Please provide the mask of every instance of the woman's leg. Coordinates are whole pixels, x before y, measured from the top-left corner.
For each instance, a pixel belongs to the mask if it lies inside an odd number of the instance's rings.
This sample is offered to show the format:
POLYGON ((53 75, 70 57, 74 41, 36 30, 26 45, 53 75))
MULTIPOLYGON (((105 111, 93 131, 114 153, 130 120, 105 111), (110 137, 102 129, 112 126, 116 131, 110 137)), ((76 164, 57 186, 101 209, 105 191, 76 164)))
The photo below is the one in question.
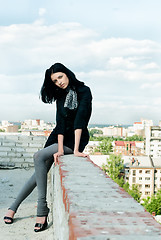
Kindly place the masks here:
MULTIPOLYGON (((6 214, 6 216, 13 217, 15 212, 16 212, 18 208, 21 203, 33 190, 36 186, 36 181, 35 172, 31 177, 26 183, 21 190, 17 197, 15 201, 10 207, 9 209, 13 211, 8 212, 8 214, 6 214)), ((49 148, 50 149, 50 158, 49 156, 45 161, 47 172, 48 172, 53 163, 53 156, 52 156, 56 151, 57 153, 58 148, 57 144, 54 144, 41 150, 39 151, 42 151, 49 148), (53 152, 52 154, 51 153, 52 152, 53 152), (51 150, 52 148, 52 151, 51 150)), ((72 153, 72 150, 64 146, 65 154, 69 154, 72 153)))
MULTIPOLYGON (((26 199, 29 194, 33 191, 36 186, 36 180, 35 173, 34 173, 25 184, 20 191, 16 199, 12 205, 11 205, 9 209, 13 210, 16 213, 17 210, 22 201, 26 199)), ((49 159, 47 159, 46 162, 47 171, 49 171, 53 163, 53 159, 51 158, 49 159)))
MULTIPOLYGON (((53 162, 53 154, 57 152, 58 150, 58 144, 54 144, 41 150, 37 152, 34 156, 35 174, 36 178, 36 182, 38 190, 38 201, 37 212, 37 216, 41 217, 47 215, 49 210, 47 206, 46 196, 47 188, 47 172, 48 170, 46 164, 46 159, 52 159, 53 162)), ((73 152, 71 149, 65 146, 64 147, 64 154, 72 154, 73 152)))

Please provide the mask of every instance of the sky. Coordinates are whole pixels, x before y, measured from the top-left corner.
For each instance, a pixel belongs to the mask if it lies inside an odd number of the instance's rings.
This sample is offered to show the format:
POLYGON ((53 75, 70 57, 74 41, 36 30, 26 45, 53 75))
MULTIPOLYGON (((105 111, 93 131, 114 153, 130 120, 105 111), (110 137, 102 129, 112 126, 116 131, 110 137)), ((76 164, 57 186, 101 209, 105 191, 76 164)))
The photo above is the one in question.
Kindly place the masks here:
POLYGON ((93 97, 93 108, 90 123, 95 124, 132 124, 136 121, 140 121, 141 118, 154 120, 154 124, 158 124, 161 119, 161 18, 160 12, 161 6, 161 0, 99 0, 83 0, 79 1, 71 0, 61 0, 57 1, 51 0, 13 0, 0 1, 0 111, 0 120, 18 121, 22 121, 26 119, 43 119, 47 122, 55 122, 55 102, 52 104, 45 104, 40 100, 39 94, 44 78, 45 70, 56 62, 61 62, 75 73, 78 79, 85 82, 91 89, 93 97))

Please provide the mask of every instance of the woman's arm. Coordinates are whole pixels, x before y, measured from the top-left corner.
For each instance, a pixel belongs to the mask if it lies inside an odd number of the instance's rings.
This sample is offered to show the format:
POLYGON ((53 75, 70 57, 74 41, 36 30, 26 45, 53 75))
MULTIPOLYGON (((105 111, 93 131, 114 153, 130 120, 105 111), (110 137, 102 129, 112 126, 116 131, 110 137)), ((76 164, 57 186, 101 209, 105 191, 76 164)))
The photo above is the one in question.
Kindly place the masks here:
POLYGON ((74 150, 74 154, 78 152, 79 152, 79 148, 80 140, 82 132, 82 129, 76 129, 75 132, 75 143, 74 150))
POLYGON ((78 98, 79 102, 78 107, 75 118, 74 123, 74 130, 79 129, 83 129, 87 127, 89 119, 91 115, 92 107, 92 97, 91 92, 89 87, 85 86, 84 86, 80 88, 77 94, 78 94, 78 98))
POLYGON ((85 157, 89 158, 89 155, 84 153, 79 152, 79 148, 80 140, 82 132, 82 129, 76 129, 75 132, 75 142, 74 151, 74 155, 80 157, 85 157))
POLYGON ((64 153, 64 149, 63 146, 64 136, 62 134, 58 134, 58 152, 64 153))
POLYGON ((58 134, 58 152, 54 154, 54 161, 56 166, 58 162, 58 158, 63 155, 64 155, 64 150, 63 146, 64 136, 62 134, 58 134))
POLYGON ((92 98, 91 92, 89 87, 85 86, 84 86, 80 88, 77 94, 78 94, 79 103, 76 115, 74 122, 75 138, 74 154, 75 156, 86 157, 90 158, 89 157, 87 154, 80 152, 79 153, 79 148, 82 131, 83 129, 87 127, 88 123, 91 113, 92 108, 91 104, 92 98))

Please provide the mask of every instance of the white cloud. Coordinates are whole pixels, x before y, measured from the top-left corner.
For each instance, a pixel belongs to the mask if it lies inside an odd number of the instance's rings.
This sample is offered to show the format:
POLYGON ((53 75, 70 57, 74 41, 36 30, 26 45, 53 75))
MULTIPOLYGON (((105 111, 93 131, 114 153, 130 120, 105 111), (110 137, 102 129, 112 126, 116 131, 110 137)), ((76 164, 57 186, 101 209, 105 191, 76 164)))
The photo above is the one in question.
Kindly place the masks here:
POLYGON ((159 107, 160 109, 161 105, 161 97, 157 97, 159 98, 154 98, 154 102, 153 100, 154 105, 160 106, 159 107))
POLYGON ((129 58, 125 59, 122 57, 112 57, 108 62, 110 67, 113 67, 117 69, 119 68, 132 69, 136 68, 136 64, 128 59, 129 58))
MULTIPOLYGON (((149 102, 145 102, 144 96, 150 96, 151 98, 159 96, 161 88, 160 79, 161 79, 160 62, 161 45, 151 40, 137 40, 126 38, 112 38, 102 39, 98 33, 84 27, 77 23, 60 23, 52 25, 45 25, 41 19, 31 24, 23 24, 0 27, 0 50, 1 54, 0 63, 0 82, 1 86, 0 93, 5 94, 8 99, 7 109, 3 107, 4 102, 0 102, 0 108, 4 111, 3 116, 7 112, 9 120, 9 114, 12 121, 13 111, 9 102, 14 102, 17 110, 25 116, 32 113, 43 116, 41 107, 37 107, 35 100, 38 96, 41 85, 43 81, 45 69, 52 65, 53 63, 58 61, 63 63, 76 72, 79 79, 85 81, 92 89, 94 99, 92 120, 100 118, 100 121, 108 122, 115 118, 124 120, 131 121, 131 117, 129 114, 138 116, 141 112, 147 116, 147 108, 150 113, 150 107, 149 102), (32 93, 35 104, 28 105, 28 97, 22 98, 25 96, 32 93), (110 112, 110 117, 108 113, 102 118, 102 112, 100 115, 99 108, 104 112, 110 112), (117 96, 117 101, 113 101, 113 96, 117 96), (37 111, 35 112, 32 106, 36 106, 37 111), (149 92, 143 91, 147 88, 149 92), (13 101, 15 95, 17 100, 13 101), (18 101, 17 93, 20 96, 18 101), (138 93, 142 96, 138 98, 138 93)), ((42 16, 45 12, 45 8, 38 12, 42 16)), ((44 118, 50 115, 44 113, 44 118)))
POLYGON ((41 16, 41 17, 45 15, 46 13, 46 9, 44 8, 39 8, 39 16, 41 16))
POLYGON ((91 45, 90 47, 92 52, 93 51, 96 54, 102 54, 100 55, 105 56, 110 55, 111 57, 120 56, 118 57, 127 56, 145 56, 148 54, 153 53, 161 52, 161 48, 160 44, 150 40, 137 40, 125 38, 111 38, 109 39, 105 39, 98 41, 94 41, 91 45))
POLYGON ((1 93, 0 96, 1 101, 0 105, 1 109, 1 120, 5 119, 13 121, 23 120, 29 118, 34 119, 38 118, 43 119, 46 121, 50 121, 55 122, 55 104, 51 105, 52 104, 45 104, 41 102, 38 95, 27 93, 26 95, 25 93, 21 94, 5 94, 1 93))
POLYGON ((0 93, 4 93, 8 94, 15 93, 13 94, 22 93, 32 93, 30 92, 37 94, 40 89, 42 83, 43 75, 39 73, 35 73, 31 74, 32 73, 27 74, 27 73, 25 74, 10 75, 6 74, 0 74, 0 80, 1 84, 0 93))
POLYGON ((142 66, 142 69, 145 70, 157 69, 161 68, 154 62, 153 62, 146 64, 142 66))
POLYGON ((146 83, 141 85, 140 88, 143 89, 159 89, 157 88, 161 89, 161 82, 157 82, 155 83, 146 83))

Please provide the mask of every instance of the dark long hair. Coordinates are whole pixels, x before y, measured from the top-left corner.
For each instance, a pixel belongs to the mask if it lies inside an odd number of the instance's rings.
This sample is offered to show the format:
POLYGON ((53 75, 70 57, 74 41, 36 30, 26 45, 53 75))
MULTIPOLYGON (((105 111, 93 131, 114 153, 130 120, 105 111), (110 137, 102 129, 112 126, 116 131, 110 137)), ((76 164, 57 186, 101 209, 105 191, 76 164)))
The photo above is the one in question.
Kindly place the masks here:
POLYGON ((51 74, 53 73, 62 72, 66 74, 69 80, 69 86, 72 88, 77 89, 78 86, 84 85, 84 83, 76 79, 75 74, 70 70, 60 63, 55 63, 55 64, 50 67, 50 68, 46 70, 45 75, 44 83, 43 84, 40 93, 41 100, 45 103, 51 103, 60 97, 64 94, 65 90, 58 87, 52 82, 51 78, 51 74))

